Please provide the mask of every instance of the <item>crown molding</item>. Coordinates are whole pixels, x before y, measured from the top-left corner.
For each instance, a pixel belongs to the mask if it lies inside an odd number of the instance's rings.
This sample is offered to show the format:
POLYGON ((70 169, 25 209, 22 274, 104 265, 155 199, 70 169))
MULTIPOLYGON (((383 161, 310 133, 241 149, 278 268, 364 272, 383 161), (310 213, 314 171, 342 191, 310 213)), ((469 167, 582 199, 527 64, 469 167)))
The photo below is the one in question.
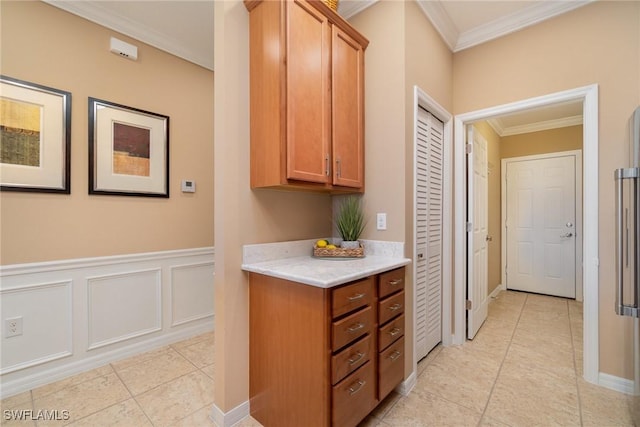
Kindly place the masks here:
POLYGON ((362 1, 342 2, 338 2, 338 11, 340 16, 347 20, 361 12, 376 3, 379 0, 360 0, 362 1))
POLYGON ((440 1, 416 0, 421 9, 441 36, 452 52, 457 52, 503 36, 575 9, 597 0, 553 1, 541 1, 519 11, 464 32, 460 33, 440 1))
POLYGON ((174 39, 169 37, 153 29, 131 20, 125 16, 113 13, 100 6, 95 2, 72 1, 62 0, 42 0, 46 3, 58 8, 135 39, 164 51, 210 70, 214 69, 213 58, 213 54, 208 57, 186 47, 174 39))
POLYGON ((514 32, 527 27, 578 8, 596 0, 577 0, 575 1, 550 1, 538 2, 526 8, 519 11, 492 21, 460 34, 459 34, 453 50, 455 52, 469 48, 514 32))
POLYGON ((583 115, 577 115, 569 117, 538 122, 523 125, 507 127, 502 126, 502 124, 499 119, 492 119, 486 120, 489 124, 500 137, 502 137, 514 135, 541 131, 572 126, 581 125, 583 124, 583 115))
POLYGON ((491 128, 495 131, 496 134, 500 137, 504 136, 504 129, 501 125, 501 122, 499 118, 495 118, 497 119, 487 119, 487 122, 491 128))
POLYGON ((443 4, 439 1, 417 0, 417 4, 441 36, 451 51, 454 51, 458 38, 458 31, 451 18, 442 5, 443 4))

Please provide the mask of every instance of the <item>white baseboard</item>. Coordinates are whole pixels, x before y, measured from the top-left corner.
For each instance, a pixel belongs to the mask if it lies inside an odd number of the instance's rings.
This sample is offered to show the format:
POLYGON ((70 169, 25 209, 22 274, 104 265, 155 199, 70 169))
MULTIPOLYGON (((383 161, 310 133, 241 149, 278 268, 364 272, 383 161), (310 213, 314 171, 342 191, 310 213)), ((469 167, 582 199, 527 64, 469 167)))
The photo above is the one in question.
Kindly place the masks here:
POLYGON ((2 381, 0 399, 26 391, 84 372, 101 367, 107 364, 168 345, 199 334, 214 331, 214 323, 213 318, 210 322, 183 329, 141 342, 91 357, 65 364, 64 365, 21 377, 10 381, 2 381))
POLYGON ((396 387, 396 391, 404 396, 406 396, 410 393, 417 383, 417 376, 416 372, 412 372, 406 380, 404 380, 401 384, 396 387))
POLYGON ((635 395, 635 381, 627 379, 600 372, 598 378, 598 385, 612 390, 630 395, 635 395))
POLYGON ((249 401, 245 401, 225 414, 215 403, 211 409, 210 418, 217 427, 231 427, 238 423, 250 415, 250 406, 249 401))
POLYGON ((499 283, 489 296, 489 298, 496 298, 499 293, 504 290, 506 290, 506 288, 504 285, 500 284, 499 283))

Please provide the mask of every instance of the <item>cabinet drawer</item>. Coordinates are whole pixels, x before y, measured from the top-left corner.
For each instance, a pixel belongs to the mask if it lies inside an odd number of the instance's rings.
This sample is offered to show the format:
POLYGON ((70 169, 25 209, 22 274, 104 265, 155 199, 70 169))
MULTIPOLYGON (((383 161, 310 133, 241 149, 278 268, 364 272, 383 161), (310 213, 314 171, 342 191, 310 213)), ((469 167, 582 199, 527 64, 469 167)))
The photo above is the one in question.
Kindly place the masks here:
POLYGON ((383 298, 397 291, 404 289, 405 283, 405 266, 400 268, 396 269, 380 274, 378 284, 378 290, 379 298, 383 298))
POLYGON ((344 314, 359 308, 371 304, 374 299, 374 285, 375 277, 370 277, 333 290, 332 295, 332 313, 333 319, 344 314))
POLYGON ((404 378, 404 336, 378 355, 379 357, 379 400, 381 400, 389 394, 404 378))
POLYGON ((405 329, 405 317, 406 316, 402 315, 386 324, 385 326, 380 328, 378 338, 379 345, 379 349, 382 350, 391 344, 404 335, 405 329))
POLYGON ((370 306, 363 309, 340 320, 332 323, 332 351, 335 351, 341 348, 360 337, 372 332, 374 321, 373 311, 370 306))
POLYGON ((379 302, 378 321, 379 325, 383 325, 389 320, 399 315, 400 314, 404 313, 405 295, 404 290, 391 296, 379 302))
POLYGON ((372 362, 368 362, 363 366, 332 388, 332 396, 333 409, 332 416, 332 425, 343 427, 356 426, 374 407, 376 403, 375 388, 375 374, 372 362))
POLYGON ((352 372, 369 361, 373 352, 373 340, 371 335, 367 335, 366 337, 350 346, 332 357, 332 379, 331 383, 335 384, 352 372))

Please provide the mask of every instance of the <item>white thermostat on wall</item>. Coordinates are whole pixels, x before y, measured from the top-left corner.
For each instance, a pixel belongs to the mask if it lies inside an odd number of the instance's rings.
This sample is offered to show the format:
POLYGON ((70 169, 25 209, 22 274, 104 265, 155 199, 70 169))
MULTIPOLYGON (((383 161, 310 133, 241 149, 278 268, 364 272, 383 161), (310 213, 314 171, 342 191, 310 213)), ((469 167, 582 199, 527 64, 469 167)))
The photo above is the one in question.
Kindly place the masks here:
POLYGON ((181 185, 182 192, 191 193, 195 193, 195 181, 191 180, 182 180, 181 185))

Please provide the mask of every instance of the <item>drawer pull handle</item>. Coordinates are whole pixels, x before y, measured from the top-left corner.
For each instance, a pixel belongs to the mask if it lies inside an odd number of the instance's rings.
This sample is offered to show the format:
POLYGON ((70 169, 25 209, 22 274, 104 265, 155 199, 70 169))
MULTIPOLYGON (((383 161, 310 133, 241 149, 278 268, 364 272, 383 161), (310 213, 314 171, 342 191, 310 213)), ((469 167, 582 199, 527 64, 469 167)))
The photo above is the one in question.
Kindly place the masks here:
POLYGON ((388 332, 391 337, 392 335, 392 337, 400 333, 401 331, 401 329, 397 327, 394 328, 388 332))
POLYGON ((354 395, 355 394, 362 389, 362 388, 366 383, 366 381, 360 380, 359 380, 351 386, 348 390, 350 395, 354 395))
POLYGON ((392 286, 398 285, 398 284, 402 283, 403 279, 397 279, 389 281, 389 285, 392 286))
POLYGON ((392 362, 399 358, 401 354, 401 352, 397 350, 390 354, 389 357, 392 362))
POLYGON ((350 301, 352 301, 357 300, 362 298, 367 294, 363 293, 360 293, 346 298, 350 301))
POLYGON ((348 359, 348 362, 350 366, 351 366, 360 361, 365 355, 365 354, 361 352, 357 352, 356 356, 354 358, 348 359))
POLYGON ((353 325, 347 329, 347 332, 352 333, 364 328, 365 326, 365 324, 361 322, 360 322, 353 325))
POLYGON ((388 307, 389 310, 394 311, 395 311, 402 308, 402 304, 398 303, 397 303, 388 307))

